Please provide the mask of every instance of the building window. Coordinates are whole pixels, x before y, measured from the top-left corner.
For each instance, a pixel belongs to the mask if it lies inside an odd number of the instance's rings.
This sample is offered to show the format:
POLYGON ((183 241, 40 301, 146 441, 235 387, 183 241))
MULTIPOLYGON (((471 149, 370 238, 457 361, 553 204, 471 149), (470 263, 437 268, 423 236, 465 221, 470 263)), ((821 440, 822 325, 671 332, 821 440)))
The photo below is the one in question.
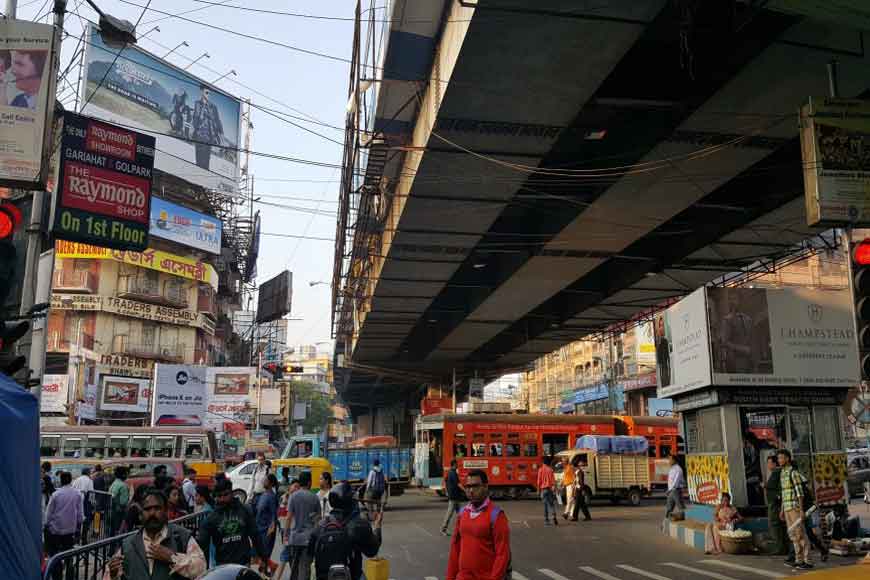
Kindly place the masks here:
POLYGON ((724 451, 724 447, 720 408, 701 410, 699 414, 701 453, 720 453, 724 451))
POLYGON ((684 414, 684 425, 686 436, 686 449, 688 453, 700 453, 699 440, 699 435, 698 416, 696 412, 688 412, 684 414))
POLYGON ((843 446, 839 421, 839 409, 836 407, 814 407, 814 432, 815 436, 816 452, 842 451, 843 446))
POLYGON ((796 454, 805 454, 811 452, 811 436, 810 413, 809 409, 804 408, 796 409, 794 408, 789 410, 789 414, 791 435, 791 451, 796 454))

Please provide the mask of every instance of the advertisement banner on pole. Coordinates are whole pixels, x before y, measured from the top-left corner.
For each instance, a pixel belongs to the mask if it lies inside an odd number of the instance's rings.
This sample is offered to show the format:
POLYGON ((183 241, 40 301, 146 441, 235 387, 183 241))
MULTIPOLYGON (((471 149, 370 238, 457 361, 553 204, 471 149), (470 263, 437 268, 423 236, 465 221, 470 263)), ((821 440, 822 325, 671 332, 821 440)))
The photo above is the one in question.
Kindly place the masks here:
POLYGON ((60 413, 65 413, 68 402, 69 390, 69 375, 65 374, 45 374, 42 379, 43 383, 41 396, 40 400, 41 412, 60 413))
POLYGON ((855 338, 850 293, 846 291, 824 291, 807 288, 772 289, 725 288, 707 288, 710 327, 713 381, 715 385, 814 387, 849 387, 859 384, 857 343, 855 338))
POLYGON ((801 142, 805 190, 805 197, 808 226, 825 225, 832 226, 846 224, 862 227, 870 226, 870 197, 866 194, 870 185, 870 169, 868 165, 866 152, 870 147, 870 101, 853 99, 842 99, 813 97, 801 110, 801 142))
POLYGON ((147 379, 139 379, 127 377, 111 376, 102 376, 102 395, 100 405, 100 411, 121 411, 146 413, 150 410, 151 387, 151 381, 147 379))
POLYGON ((206 425, 218 431, 223 430, 224 422, 234 422, 238 424, 251 423, 251 411, 257 401, 252 400, 253 388, 256 383, 256 367, 207 367, 207 382, 208 402, 205 420, 206 425))
POLYGON ((78 418, 85 420, 96 420, 97 396, 98 388, 96 382, 89 382, 84 385, 84 400, 78 405, 78 418))
POLYGON ((157 137, 156 168, 202 187, 227 193, 237 193, 240 172, 238 147, 240 142, 241 104, 238 99, 136 46, 129 46, 119 55, 117 50, 105 47, 96 28, 88 26, 83 61, 84 77, 82 85, 84 105, 82 112, 121 125, 149 132, 157 137))
POLYGON ((79 241, 115 249, 142 251, 147 248, 154 149, 153 137, 114 126, 69 112, 65 112, 54 210, 53 231, 56 239, 79 241))
POLYGON ((52 53, 55 35, 54 26, 29 21, 0 19, 0 119, 0 185, 28 189, 44 189, 47 176, 47 157, 44 153, 44 144, 49 143, 54 107, 55 85, 52 63, 52 53))
POLYGON ((154 197, 151 205, 150 232, 153 237, 158 237, 214 254, 220 254, 221 246, 222 223, 218 218, 201 213, 160 198, 154 197))
POLYGON ((657 315, 655 320, 658 393, 659 398, 667 397, 711 385, 709 341, 705 295, 705 288, 702 287, 671 307, 657 315))
POLYGON ((157 364, 155 368, 152 402, 152 426, 201 426, 206 412, 206 367, 197 365, 157 364))

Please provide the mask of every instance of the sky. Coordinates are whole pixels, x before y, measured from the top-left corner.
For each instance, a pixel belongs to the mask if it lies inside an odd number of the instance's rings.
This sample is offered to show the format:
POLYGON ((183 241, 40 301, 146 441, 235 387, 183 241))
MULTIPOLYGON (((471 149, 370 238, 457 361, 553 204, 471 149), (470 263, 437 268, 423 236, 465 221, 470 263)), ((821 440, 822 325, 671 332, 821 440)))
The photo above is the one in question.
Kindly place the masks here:
MULTIPOLYGON (((161 57, 184 40, 190 45, 176 50, 167 60, 211 82, 231 69, 237 72, 216 84, 235 96, 250 98, 253 103, 343 128, 350 65, 204 27, 162 13, 169 13, 252 36, 346 59, 351 56, 353 27, 352 21, 315 19, 251 12, 250 8, 352 19, 356 3, 350 0, 304 1, 256 0, 212 0, 223 7, 193 0, 153 0, 137 28, 141 47, 161 57), (190 65, 205 52, 210 56, 190 65)), ((334 245, 329 241, 284 238, 264 234, 285 234, 334 239, 339 170, 252 156, 249 170, 262 201, 306 208, 306 212, 258 204, 255 208, 261 210, 263 235, 257 268, 259 285, 287 268, 293 273, 293 309, 288 327, 288 344, 311 344, 330 340, 331 288, 334 245), (270 196, 301 198, 290 200, 270 196), (328 284, 309 285, 322 280, 328 284)), ((341 146, 256 110, 252 114, 254 132, 250 150, 340 165, 341 146)), ((62 68, 71 56, 83 25, 77 14, 96 22, 97 14, 82 0, 69 0, 65 29, 76 38, 67 38, 63 43, 62 68)), ((95 0, 104 13, 136 23, 147 0, 95 0)), ((48 0, 19 0, 18 19, 46 21, 45 15, 52 3, 48 0)), ((337 141, 342 142, 344 132, 312 124, 300 124, 337 141)))

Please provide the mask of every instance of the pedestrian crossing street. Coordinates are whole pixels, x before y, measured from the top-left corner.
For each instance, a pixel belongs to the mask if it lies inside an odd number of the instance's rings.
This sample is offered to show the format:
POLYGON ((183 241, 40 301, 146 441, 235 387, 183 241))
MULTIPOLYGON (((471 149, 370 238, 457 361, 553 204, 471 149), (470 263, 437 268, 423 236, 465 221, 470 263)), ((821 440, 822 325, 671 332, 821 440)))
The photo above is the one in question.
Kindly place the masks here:
MULTIPOLYGON (((757 567, 716 559, 704 559, 687 563, 673 562, 662 562, 641 566, 617 563, 606 567, 578 566, 575 572, 563 570, 557 571, 547 568, 541 568, 534 571, 513 571, 513 580, 638 580, 646 579, 655 580, 750 580, 788 578, 799 575, 799 573, 783 566, 782 572, 774 572, 757 567)), ((436 576, 427 576, 422 580, 442 580, 436 576)), ((398 577, 389 580, 404 580, 398 577)))

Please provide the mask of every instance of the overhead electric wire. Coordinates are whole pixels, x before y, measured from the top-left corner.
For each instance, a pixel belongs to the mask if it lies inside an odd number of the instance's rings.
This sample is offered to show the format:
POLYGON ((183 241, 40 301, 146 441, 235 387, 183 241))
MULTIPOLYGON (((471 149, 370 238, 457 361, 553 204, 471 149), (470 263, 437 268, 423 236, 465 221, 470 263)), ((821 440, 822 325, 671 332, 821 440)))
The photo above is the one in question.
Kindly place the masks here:
MULTIPOLYGON (((223 0, 223 2, 212 3, 208 6, 202 6, 198 8, 190 9, 177 14, 180 15, 184 15, 192 13, 201 11, 209 8, 213 6, 223 6, 225 2, 233 1, 231 0, 223 0)), ((163 16, 163 17, 150 20, 143 23, 143 25, 146 25, 158 22, 164 21, 173 17, 174 16, 163 16)))

